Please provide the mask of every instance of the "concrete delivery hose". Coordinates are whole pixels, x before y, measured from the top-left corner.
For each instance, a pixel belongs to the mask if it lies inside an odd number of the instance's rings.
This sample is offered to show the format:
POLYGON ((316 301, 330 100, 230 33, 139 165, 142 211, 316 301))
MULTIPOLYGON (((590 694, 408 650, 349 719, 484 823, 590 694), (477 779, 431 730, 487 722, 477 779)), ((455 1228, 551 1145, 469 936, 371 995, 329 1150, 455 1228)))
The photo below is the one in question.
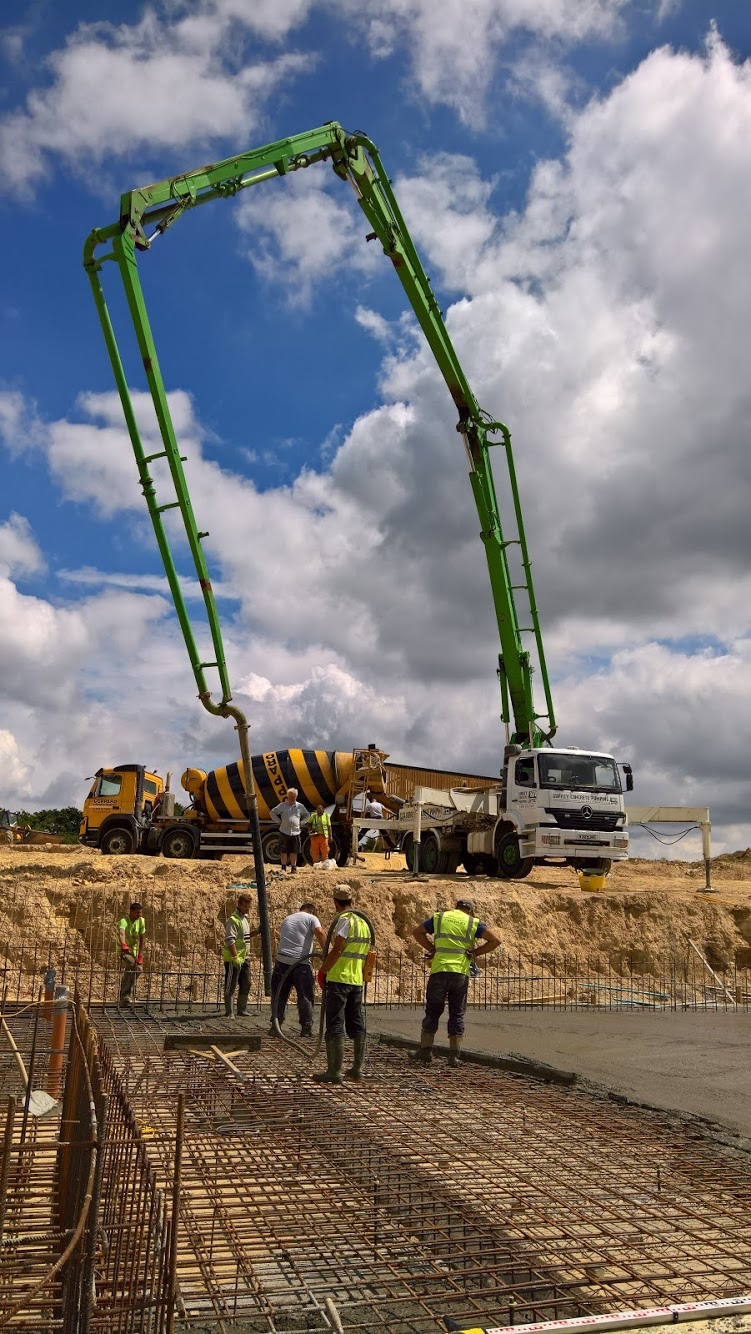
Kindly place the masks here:
MULTIPOLYGON (((283 982, 293 968, 297 967, 299 963, 311 961, 318 954, 310 953, 290 963, 282 975, 279 986, 276 990, 276 995, 272 997, 271 1026, 274 1034, 300 1053, 309 1056, 311 1060, 316 1059, 322 1050, 325 1019, 325 1007, 326 985, 325 978, 321 998, 318 1038, 312 1051, 293 1039, 284 1034, 279 1023, 277 1009, 277 1001, 283 982)), ((341 917, 352 911, 367 924, 371 934, 370 951, 375 949, 376 935, 374 926, 370 918, 361 910, 350 909, 336 915, 329 926, 326 938, 324 957, 328 954, 335 929, 341 917)), ((367 997, 367 981, 364 985, 364 997, 367 997)))

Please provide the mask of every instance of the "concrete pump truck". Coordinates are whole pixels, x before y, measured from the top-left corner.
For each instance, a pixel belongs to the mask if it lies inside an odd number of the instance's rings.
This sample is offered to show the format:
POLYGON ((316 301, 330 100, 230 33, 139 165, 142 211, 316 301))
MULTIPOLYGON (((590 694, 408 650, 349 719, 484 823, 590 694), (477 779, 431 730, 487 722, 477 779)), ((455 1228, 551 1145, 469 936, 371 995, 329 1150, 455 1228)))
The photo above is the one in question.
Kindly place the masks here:
MULTIPOLYGON (((499 782, 483 792, 455 790, 444 801, 437 792, 433 814, 426 808, 426 829, 420 869, 449 872, 462 863, 471 874, 480 871, 508 878, 523 878, 537 862, 556 861, 601 874, 629 853, 621 768, 629 791, 633 785, 631 770, 605 753, 552 746, 556 727, 508 427, 479 407, 461 366, 433 292, 405 223, 377 149, 363 133, 348 133, 335 121, 324 126, 125 193, 117 222, 89 234, 84 257, 152 522, 202 702, 210 712, 237 718, 242 758, 239 768, 251 817, 255 806, 246 722, 231 700, 217 611, 201 543, 206 534, 197 530, 138 271, 138 255, 150 257, 156 241, 194 208, 327 161, 339 179, 351 185, 370 228, 366 241, 377 240, 393 266, 453 399, 480 523, 500 641, 498 672, 505 740, 499 782), (146 455, 101 283, 102 265, 112 260, 119 269, 163 443, 161 451, 146 455), (213 660, 205 663, 198 654, 162 516, 173 507, 180 512, 202 592, 213 645, 213 660), (507 463, 514 532, 503 532, 489 450, 499 445, 507 463), (165 458, 176 497, 159 504, 149 464, 165 458), (533 655, 541 678, 546 708, 538 713, 532 695, 533 655), (204 675, 210 667, 218 672, 222 700, 213 702, 204 675)), ((262 862, 256 812, 256 858, 262 862)))

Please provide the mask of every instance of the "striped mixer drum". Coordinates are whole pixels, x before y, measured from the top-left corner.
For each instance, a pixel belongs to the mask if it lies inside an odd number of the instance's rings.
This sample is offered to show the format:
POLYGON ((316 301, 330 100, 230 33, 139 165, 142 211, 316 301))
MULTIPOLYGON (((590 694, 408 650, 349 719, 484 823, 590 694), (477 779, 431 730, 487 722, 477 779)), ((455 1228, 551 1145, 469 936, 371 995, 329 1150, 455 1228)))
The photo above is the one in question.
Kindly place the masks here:
MULTIPOLYGON (((320 803, 330 808, 337 796, 350 782, 355 761, 353 753, 318 750, 289 749, 252 756, 253 777, 260 821, 268 820, 270 810, 282 800, 288 787, 298 788, 298 800, 311 811, 320 803)), ((195 805, 204 808, 211 821, 245 819, 244 792, 242 762, 236 762, 207 773, 197 769, 187 769, 182 776, 182 786, 192 797, 195 805)))

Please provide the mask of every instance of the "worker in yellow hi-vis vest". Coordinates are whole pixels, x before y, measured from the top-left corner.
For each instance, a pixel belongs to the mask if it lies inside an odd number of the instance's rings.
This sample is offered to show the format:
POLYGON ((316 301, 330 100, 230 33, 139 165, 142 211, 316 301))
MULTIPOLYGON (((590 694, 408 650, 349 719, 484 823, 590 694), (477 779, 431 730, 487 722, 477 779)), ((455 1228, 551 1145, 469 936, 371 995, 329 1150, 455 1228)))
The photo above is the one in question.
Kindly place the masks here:
POLYGON ((130 997, 138 975, 142 972, 144 947, 146 934, 146 925, 142 913, 142 905, 135 901, 130 904, 128 914, 123 916, 117 923, 121 972, 118 1003, 121 1007, 129 1006, 131 1002, 130 997))
POLYGON ((247 1014, 248 995, 251 987, 249 950, 251 937, 260 935, 260 926, 252 930, 248 917, 251 905, 250 894, 239 892, 235 908, 225 924, 224 949, 223 947, 225 1017, 233 1017, 233 995, 236 988, 238 993, 237 1006, 237 1013, 240 1018, 247 1014))
POLYGON ((325 999, 327 1070, 312 1077, 318 1082, 341 1084, 344 1077, 356 1080, 361 1079, 366 1049, 366 1029, 363 1002, 363 969, 373 942, 368 922, 352 908, 351 888, 344 883, 334 889, 333 896, 338 913, 331 945, 317 976, 319 984, 325 988, 325 999), (343 1077, 342 1071, 345 1048, 345 1032, 354 1042, 354 1058, 352 1066, 343 1077))
POLYGON ((500 946, 500 938, 485 923, 474 917, 474 905, 470 899, 458 899, 454 910, 437 913, 413 928, 413 937, 426 951, 431 961, 431 969, 426 991, 426 1008, 422 1026, 420 1048, 415 1056, 426 1064, 431 1061, 434 1038, 446 1004, 449 1009, 448 1028, 450 1048, 449 1065, 458 1066, 465 1024, 465 1015, 471 966, 476 957, 492 952, 500 946))
POLYGON ((319 803, 310 818, 308 826, 310 837, 310 853, 313 864, 327 860, 330 854, 331 826, 331 817, 326 811, 324 805, 319 803))

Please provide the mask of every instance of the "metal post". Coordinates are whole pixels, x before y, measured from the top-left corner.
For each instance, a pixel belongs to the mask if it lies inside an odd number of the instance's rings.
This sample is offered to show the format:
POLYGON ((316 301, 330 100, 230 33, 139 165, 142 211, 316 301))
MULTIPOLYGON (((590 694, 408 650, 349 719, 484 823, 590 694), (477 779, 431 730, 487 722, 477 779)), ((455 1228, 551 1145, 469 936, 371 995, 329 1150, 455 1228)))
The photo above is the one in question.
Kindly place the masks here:
POLYGON ((179 1093, 177 1103, 177 1117, 173 1174, 172 1213, 170 1223, 167 1286, 168 1294, 166 1320, 166 1334, 173 1334, 177 1284, 176 1275, 177 1251, 177 1232, 179 1209, 181 1178, 181 1167, 184 1133, 185 1093, 179 1093))
POLYGON ((412 878, 416 878, 419 876, 420 856, 421 830, 422 806, 423 804, 421 800, 416 800, 415 807, 415 816, 413 836, 413 873, 412 878))
POLYGON ((13 1097, 9 1097, 6 1106, 6 1119, 2 1151, 2 1159, 0 1163, 0 1239, 2 1239, 4 1227, 6 1209, 7 1189, 15 1114, 15 1101, 13 1097))
POLYGON ((44 974, 43 980, 44 990, 43 1016, 46 1022, 50 1022, 52 1017, 52 1003, 54 996, 56 981, 56 972, 54 968, 50 967, 44 974))
POLYGON ((716 892, 711 883, 711 846, 710 841, 711 823, 709 819, 705 821, 701 821, 700 826, 702 838, 702 845, 705 868, 705 892, 716 892))

